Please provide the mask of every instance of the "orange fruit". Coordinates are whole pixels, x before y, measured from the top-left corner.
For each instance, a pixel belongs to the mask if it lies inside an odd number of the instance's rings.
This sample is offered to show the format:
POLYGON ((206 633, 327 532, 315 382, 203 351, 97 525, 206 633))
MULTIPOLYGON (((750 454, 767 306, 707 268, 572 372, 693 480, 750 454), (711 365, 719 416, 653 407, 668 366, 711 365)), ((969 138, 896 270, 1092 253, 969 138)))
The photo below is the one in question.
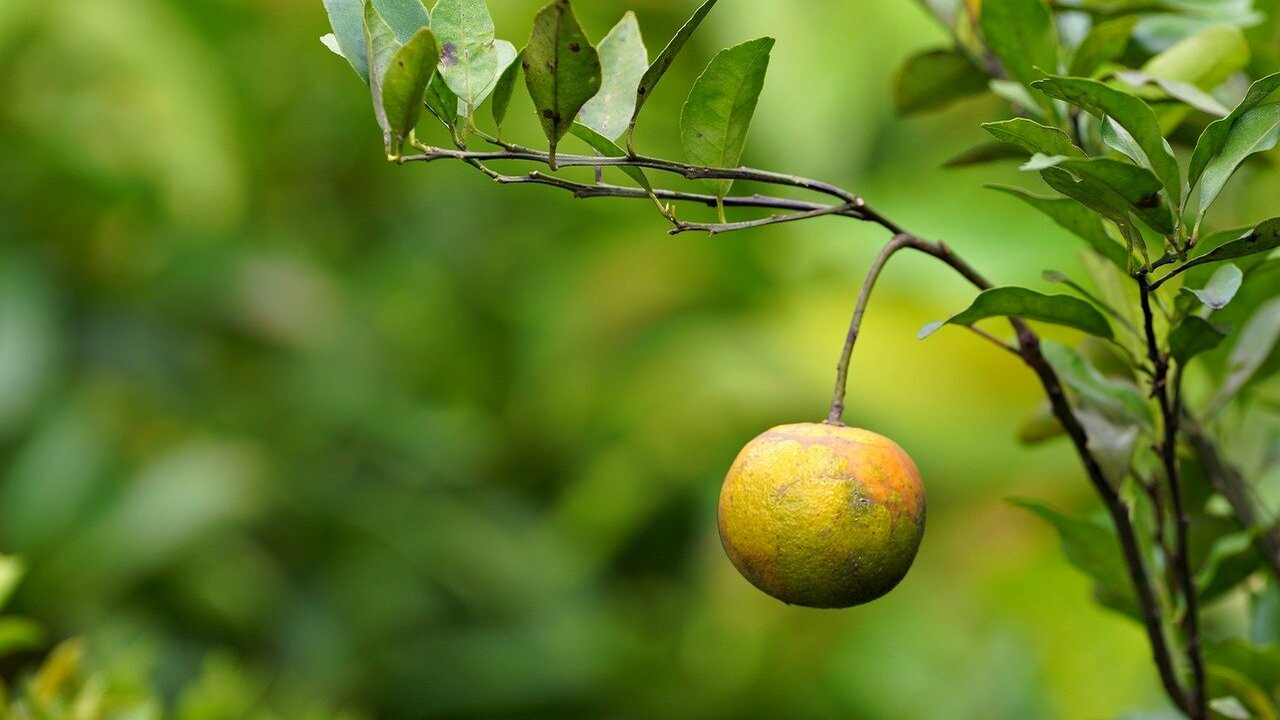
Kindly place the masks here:
POLYGON ((925 492, 917 467, 906 452, 890 439, 869 431, 827 424, 808 423, 776 426, 747 443, 730 468, 721 490, 718 512, 719 533, 726 553, 739 572, 757 588, 786 603, 818 608, 841 608, 862 604, 883 596, 902 580, 915 558, 923 534, 925 519, 925 492))

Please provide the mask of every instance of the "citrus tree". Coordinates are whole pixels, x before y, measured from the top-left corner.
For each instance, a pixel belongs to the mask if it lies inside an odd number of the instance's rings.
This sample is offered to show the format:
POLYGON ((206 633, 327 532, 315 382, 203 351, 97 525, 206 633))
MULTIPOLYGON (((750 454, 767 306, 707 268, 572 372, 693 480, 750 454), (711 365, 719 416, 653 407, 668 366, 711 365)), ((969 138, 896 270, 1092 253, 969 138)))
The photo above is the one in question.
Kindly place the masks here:
POLYGON ((921 339, 951 325, 1020 358, 1044 389, 1044 405, 1029 414, 1020 438, 1031 445, 1063 437, 1072 445, 1103 509, 1097 516, 1073 517, 1033 500, 1014 500, 1058 529, 1067 560, 1093 579, 1097 602, 1142 624, 1169 704, 1186 717, 1277 717, 1280 667, 1280 535, 1261 497, 1280 458, 1280 256, 1280 218, 1254 218, 1244 226, 1223 225, 1214 209, 1234 175, 1248 175, 1280 141, 1280 8, 1271 0, 969 0, 924 0, 923 5, 950 33, 952 44, 912 56, 896 74, 895 103, 903 114, 938 110, 963 97, 990 92, 1007 101, 1010 116, 982 125, 993 139, 952 160, 952 167, 1018 161, 1034 188, 993 185, 992 202, 1024 201, 1081 240, 1082 277, 1047 270, 1042 278, 1063 288, 1053 295, 1018 286, 995 286, 954 248, 913 232, 907 219, 888 217, 855 192, 818 180, 740 165, 747 135, 769 64, 773 38, 752 39, 716 54, 690 90, 676 127, 685 156, 674 160, 647 155, 634 135, 647 100, 718 1, 707 0, 653 57, 632 12, 598 40, 583 30, 569 0, 554 0, 535 15, 527 41, 500 40, 484 0, 441 0, 430 10, 417 0, 324 0, 334 32, 321 40, 367 83, 388 159, 397 164, 463 163, 502 185, 537 184, 581 198, 648 202, 674 233, 720 234, 828 217, 878 225, 887 239, 865 276, 839 356, 830 412, 823 421, 776 427, 749 443, 730 470, 720 498, 720 534, 730 560, 754 585, 788 603, 844 608, 888 593, 907 572, 924 529, 924 490, 913 462, 891 439, 842 425, 850 360, 877 278, 901 250, 926 254, 974 286, 973 303, 922 329, 921 339), (1250 631, 1208 633, 1202 618, 1207 605, 1229 596, 1242 600, 1250 631), (502 131, 519 89, 526 92, 545 136, 525 145, 502 131), (1040 338, 1036 324, 1059 325, 1079 335, 1074 345, 1040 338))

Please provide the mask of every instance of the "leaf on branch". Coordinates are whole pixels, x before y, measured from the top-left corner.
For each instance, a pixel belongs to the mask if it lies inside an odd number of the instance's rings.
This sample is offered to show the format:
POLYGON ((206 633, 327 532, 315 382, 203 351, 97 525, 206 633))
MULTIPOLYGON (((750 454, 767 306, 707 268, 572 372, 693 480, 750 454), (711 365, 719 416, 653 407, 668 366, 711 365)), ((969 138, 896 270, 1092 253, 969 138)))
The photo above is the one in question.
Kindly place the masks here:
POLYGON ((1276 298, 1261 306, 1244 327, 1228 359, 1226 377, 1223 385, 1206 410, 1206 415, 1211 417, 1242 390, 1255 376, 1268 360, 1280 341, 1280 298, 1276 298))
POLYGON ((426 89, 439 61, 440 51, 433 32, 423 27, 407 43, 396 51, 382 81, 382 102, 392 142, 388 152, 399 155, 406 140, 421 116, 426 89))
POLYGON ((1101 603, 1132 617, 1140 617, 1114 530, 1109 525, 1097 520, 1070 517, 1039 501, 1023 498, 1008 498, 1006 502, 1029 511, 1051 524, 1057 530, 1066 558, 1073 566, 1082 571, 1095 583, 1101 603))
POLYGON ((1196 572, 1196 582, 1202 601, 1207 603, 1229 591, 1258 569, 1261 559, 1253 545, 1257 529, 1226 534, 1216 540, 1196 572))
POLYGON ((1068 295, 1045 295, 1028 289, 1016 287, 1001 287, 987 290, 980 294, 968 309, 943 322, 926 326, 918 337, 923 340, 944 325, 970 326, 981 320, 995 317, 1010 316, 1039 321, 1070 327, 1107 339, 1113 339, 1114 333, 1110 324, 1102 314, 1087 302, 1068 295))
POLYGON ((953 157, 944 163, 943 168, 954 169, 990 163, 1005 160, 1017 160, 1025 162, 1031 155, 1021 148, 1004 142, 985 142, 968 149, 953 157))
POLYGON ((980 27, 985 44, 1002 62, 1011 75, 1025 85, 1029 85, 1045 75, 1057 72, 1058 52, 1057 33, 1049 7, 1043 0, 1006 0, 984 3, 981 8, 980 27))
POLYGON ((1185 291, 1194 295, 1206 306, 1214 310, 1219 310, 1226 307, 1237 294, 1243 283, 1244 274, 1235 264, 1227 264, 1215 272, 1206 286, 1202 289, 1183 287, 1185 291))
POLYGON ((934 49, 909 57, 899 68, 893 84, 893 101, 897 112, 905 116, 944 108, 958 100, 987 92, 989 79, 986 73, 975 65, 965 54, 953 49, 934 49))
POLYGON ((1198 139, 1189 165, 1187 192, 1194 189, 1211 161, 1222 149, 1237 119, 1260 105, 1271 95, 1280 89, 1280 72, 1263 78, 1253 83, 1242 102, 1225 118, 1216 121, 1207 126, 1198 139))
POLYGON ((1017 436, 1020 443, 1027 445, 1036 445, 1064 435, 1065 431, 1060 422, 1053 413, 1052 406, 1046 399, 1030 413, 1023 418, 1018 427, 1017 436))
POLYGON ((1117 59, 1123 54, 1128 45, 1138 18, 1132 15, 1094 24, 1074 53, 1069 68, 1069 75, 1080 77, 1088 77, 1103 64, 1117 59))
POLYGON ((438 0, 433 12, 433 29, 441 46, 440 72, 449 88, 467 108, 469 116, 480 103, 486 88, 491 90, 500 71, 494 24, 485 0, 438 0))
POLYGON ((1268 151, 1280 144, 1280 102, 1260 105, 1236 118, 1229 129, 1219 152, 1205 167, 1201 180, 1199 217, 1203 217, 1233 174, 1247 158, 1254 154, 1268 151))
POLYGON ((1081 196, 1087 195, 1092 203, 1090 207, 1120 223, 1127 223, 1128 212, 1134 214, 1154 230, 1162 234, 1173 233, 1173 214, 1161 192, 1162 187, 1159 180, 1149 170, 1123 161, 1102 157, 1075 159, 1058 156, 1053 158, 1035 157, 1024 169, 1039 170, 1047 183, 1056 190, 1083 202, 1081 196), (1054 174, 1053 170, 1066 171, 1077 181, 1069 187, 1062 177, 1054 174), (1076 194, 1062 188, 1071 187, 1076 194))
POLYGON ((427 87, 424 99, 428 110, 453 134, 457 129, 459 99, 448 86, 439 72, 435 72, 432 76, 427 87))
POLYGON ((538 113, 542 127, 550 143, 550 166, 556 169, 555 156, 558 143, 569 131, 579 111, 600 90, 602 69, 598 53, 585 34, 568 0, 555 0, 540 11, 535 18, 532 33, 524 53, 523 67, 528 91, 538 113))
POLYGON ((599 44, 598 50, 602 67, 602 81, 600 90, 579 112, 579 122, 611 141, 615 141, 623 135, 634 112, 639 84, 649 64, 648 52, 644 45, 639 24, 633 12, 627 12, 622 19, 599 44))
POLYGON ((1021 147, 1033 154, 1042 154, 1048 156, 1062 156, 1070 158, 1085 158, 1085 153, 1076 146, 1065 132, 1055 127, 1046 126, 1026 118, 1014 118, 1014 119, 983 124, 982 127, 997 140, 1021 147))
MULTIPOLYGON (((338 53, 346 59, 358 75, 368 84, 369 78, 368 60, 365 41, 364 22, 364 0, 323 0, 328 15, 338 53)), ((335 48, 330 44, 330 50, 335 48)))
POLYGON ((1145 155, 1151 169, 1160 180, 1168 194, 1171 202, 1180 202, 1182 195, 1182 185, 1180 169, 1171 148, 1164 138, 1154 112, 1142 99, 1097 81, 1083 78, 1051 77, 1033 84, 1048 96, 1082 108, 1100 120, 1109 117, 1128 132, 1145 155))
POLYGON ((1084 206, 1071 199, 1039 196, 1019 187, 991 184, 985 187, 1005 193, 1022 200, 1051 218, 1055 223, 1084 240, 1098 253, 1126 272, 1128 268, 1129 258, 1127 250, 1110 237, 1097 214, 1084 206))
MULTIPOLYGON (((750 41, 722 51, 716 56, 695 83, 681 113, 681 138, 686 158, 691 164, 716 168, 732 168, 739 165, 750 125, 764 84, 774 40, 766 37, 750 41)), ((718 198, 725 198, 733 184, 731 180, 711 180, 718 198)))
POLYGON ((1184 365, 1199 355, 1216 349, 1226 339, 1230 328, 1214 324, 1196 315, 1189 315, 1169 334, 1170 349, 1174 357, 1180 364, 1184 365))
POLYGON ((420 0, 370 0, 378 12, 392 29, 399 43, 406 44, 422 29, 427 27, 431 24, 429 12, 420 0))
POLYGON ((372 3, 367 3, 364 10, 365 42, 367 50, 367 59, 370 76, 370 87, 376 119, 383 131, 385 148, 390 155, 392 147, 392 131, 383 100, 383 88, 386 75, 400 46, 393 31, 380 15, 372 3))
POLYGON ((522 49, 496 80, 492 96, 491 110, 495 124, 500 131, 505 120, 523 62, 524 51, 522 49))
POLYGON ((1245 257, 1268 252, 1280 247, 1280 217, 1266 221, 1250 231, 1234 240, 1227 242, 1200 256, 1193 258, 1174 272, 1180 273, 1200 265, 1245 257))
POLYGON ((637 89, 636 104, 630 120, 627 135, 627 147, 632 148, 634 131, 639 114, 658 84, 686 44, 719 0, 706 0, 677 32, 654 60, 644 74, 637 89))

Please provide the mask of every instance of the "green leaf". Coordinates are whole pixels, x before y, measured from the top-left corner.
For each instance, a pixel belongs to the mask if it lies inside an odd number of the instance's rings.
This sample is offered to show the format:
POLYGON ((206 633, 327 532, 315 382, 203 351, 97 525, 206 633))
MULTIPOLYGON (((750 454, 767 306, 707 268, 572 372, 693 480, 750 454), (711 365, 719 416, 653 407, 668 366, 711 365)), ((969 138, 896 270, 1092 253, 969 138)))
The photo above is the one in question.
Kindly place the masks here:
POLYGON ((649 65, 648 53, 643 41, 637 19, 633 12, 627 12, 619 23, 607 34, 598 47, 602 70, 601 90, 579 112, 579 122, 612 141, 622 137, 634 112, 639 84, 649 65))
POLYGON ((502 72, 495 83, 491 108, 492 114, 496 125, 500 130, 505 120, 514 91, 517 79, 522 67, 524 51, 521 50, 506 69, 502 72))
POLYGON ((339 52, 367 84, 369 80, 369 74, 364 27, 364 0, 324 0, 324 4, 339 52))
MULTIPOLYGON (((1076 187, 1104 204, 1113 214, 1119 210, 1133 213, 1154 230, 1162 234, 1173 233, 1173 214, 1160 190, 1162 189, 1160 182, 1149 170, 1130 163, 1103 157, 1082 159, 1048 158, 1041 156, 1038 163, 1036 156, 1025 168, 1040 170, 1042 175, 1051 186, 1066 194, 1060 187, 1062 183, 1050 179, 1049 171, 1056 169, 1066 170, 1079 181, 1076 187)), ((1111 217, 1122 223, 1125 217, 1111 217)))
POLYGON ((1055 127, 1046 126, 1026 118, 1014 118, 1014 119, 983 124, 982 127, 997 140, 1020 146, 1032 154, 1043 154, 1049 156, 1062 156, 1072 158, 1085 158, 1085 153, 1073 143, 1070 137, 1063 131, 1055 127))
POLYGON ((420 0, 370 0, 378 12, 392 29, 399 43, 406 44, 422 29, 431 25, 429 13, 420 0))
POLYGON ((920 334, 920 339, 926 338, 944 324, 968 326, 984 319, 1003 316, 1013 316, 1070 327, 1107 339, 1112 339, 1114 335, 1112 328, 1103 315, 1087 302, 1068 295, 1045 295, 1028 289, 1016 287, 1002 287, 983 291, 968 309, 935 326, 927 326, 920 334))
POLYGON ((433 11, 433 28, 441 47, 440 71, 448 87, 469 109, 468 113, 480 104, 484 90, 492 87, 500 71, 495 38, 495 28, 485 0, 439 0, 433 11))
POLYGON ((1258 106, 1238 117, 1233 123, 1219 152, 1205 167, 1201 181, 1199 217, 1203 217, 1230 178, 1249 156, 1275 148, 1280 142, 1280 103, 1271 103, 1258 106))
POLYGON ((1033 85, 1050 97, 1064 101, 1081 108, 1101 119, 1111 117, 1133 137, 1135 143, 1142 149, 1152 170, 1159 179, 1168 193, 1171 202, 1180 202, 1182 195, 1182 184, 1180 170, 1171 148, 1163 137, 1157 118, 1151 108, 1141 99, 1097 81, 1083 78, 1053 77, 1037 82, 1033 85))
MULTIPOLYGON (((591 128, 576 122, 571 128, 570 132, 576 137, 584 141, 603 157, 614 158, 626 157, 627 153, 612 140, 602 135, 591 128)), ((654 189, 641 168, 630 166, 621 166, 618 168, 633 179, 644 189, 652 194, 654 189)))
POLYGON ((1169 334, 1170 349, 1174 357, 1179 363, 1184 365, 1198 355, 1214 350, 1226 339, 1229 330, 1214 324, 1196 315, 1189 315, 1169 334))
POLYGON ((0 610, 6 605, 25 573, 23 563, 16 557, 0 554, 0 610))
POLYGON ((1256 534, 1256 530, 1232 533, 1219 538, 1212 545, 1207 556, 1196 572, 1196 581, 1202 600, 1207 603, 1229 591, 1250 575, 1258 568, 1261 559, 1254 546, 1254 538, 1256 534))
POLYGON ((475 100, 474 106, 469 106, 459 98, 459 105, 458 114, 462 116, 468 116, 474 109, 479 107, 495 90, 501 78, 510 72, 519 55, 513 44, 503 40, 495 40, 494 45, 497 61, 498 72, 487 86, 481 89, 475 100))
POLYGON ((43 626, 37 622, 28 618, 18 617, 5 617, 0 619, 0 658, 17 653, 41 649, 48 642, 47 633, 43 626))
POLYGON ((987 92, 989 79, 986 73, 975 65, 965 54, 952 49, 934 49, 911 56, 899 68, 894 80, 893 91, 894 106, 899 114, 908 115, 944 108, 958 100, 987 92))
POLYGON ((961 168, 1005 160, 1027 161, 1031 155, 1021 148, 1007 143, 994 141, 979 144, 964 151, 945 162, 942 167, 949 169, 961 168))
POLYGON ((1097 252, 1125 271, 1128 269, 1129 259, 1127 250, 1110 237, 1100 219, 1094 212, 1070 199, 1038 196, 1019 187, 990 184, 986 187, 1008 194, 1022 200, 1051 218, 1055 223, 1084 240, 1097 252))
POLYGON ((1238 27, 1227 25, 1215 25, 1203 29, 1153 57, 1142 66, 1141 71, 1148 76, 1165 80, 1185 82, 1207 91, 1215 88, 1248 64, 1250 57, 1250 52, 1243 33, 1238 27))
POLYGON ((1264 365, 1280 342, 1280 298, 1275 298, 1260 307, 1244 327, 1228 359, 1226 377, 1223 386, 1209 405, 1206 415, 1211 417, 1244 388, 1264 365))
POLYGON ((1024 498, 1010 498, 1005 501, 1015 506, 1028 510, 1051 524, 1058 532, 1066 558, 1072 565, 1086 574, 1099 587, 1101 597, 1109 600, 1108 606, 1132 616, 1138 616, 1130 585, 1129 578, 1114 530, 1107 524, 1096 520, 1072 518, 1041 502, 1024 498))
POLYGON ((1002 62, 1011 75, 1025 85, 1030 85, 1044 75, 1057 72, 1058 52, 1057 33, 1049 7, 1043 0, 1004 0, 983 3, 981 8, 980 27, 986 45, 1002 62))
POLYGON ((370 88, 374 106, 375 115, 384 135, 384 143, 389 154, 391 152, 392 142, 391 126, 385 110, 383 99, 383 88, 387 70, 390 66, 396 53, 401 47, 395 36, 393 31, 380 15, 372 3, 367 3, 364 10, 365 40, 370 78, 370 88))
POLYGON ((1042 344, 1043 355, 1055 369, 1063 382, 1109 420, 1122 425, 1128 424, 1139 425, 1150 432, 1154 427, 1154 416, 1141 391, 1132 383, 1104 376, 1081 354, 1061 343, 1045 339, 1042 344))
POLYGON ((636 105, 629 123, 627 134, 627 146, 631 147, 636 123, 640 113, 660 81, 669 69, 675 59, 715 5, 719 0, 706 0, 677 32, 654 60, 644 74, 637 89, 636 105))
POLYGON ((391 152, 399 153, 410 132, 414 129, 421 115, 426 89, 439 61, 439 48, 432 30, 423 27, 407 43, 396 51, 382 81, 382 102, 392 140, 391 152))
POLYGON ((1042 402, 1020 422, 1017 432, 1017 437, 1020 443, 1027 445, 1036 445, 1063 435, 1065 431, 1057 418, 1053 413, 1051 404, 1047 400, 1042 402))
POLYGON ((532 33, 524 54, 524 68, 527 88, 536 108, 544 131, 550 143, 551 167, 555 169, 556 147, 571 127, 579 111, 600 90, 602 69, 597 51, 590 43, 576 17, 569 0, 555 0, 540 11, 535 18, 532 33))
POLYGON ((1227 306, 1238 292, 1243 282, 1244 274, 1238 267, 1232 264, 1227 264, 1218 270, 1203 289, 1182 288, 1186 291, 1194 295, 1206 306, 1214 310, 1219 310, 1227 306))
POLYGON ((1241 237, 1218 246, 1211 251, 1190 260, 1176 271, 1180 273, 1200 265, 1245 257, 1268 252, 1280 247, 1280 218, 1273 218, 1261 224, 1241 237))
POLYGON ((427 107, 436 118, 440 120, 451 133, 456 132, 458 113, 459 99, 448 86, 439 72, 435 72, 432 76, 425 93, 425 102, 427 107))
POLYGON ((1280 72, 1261 79, 1252 84, 1244 99, 1227 117, 1212 123, 1203 131, 1197 142, 1190 162, 1188 174, 1188 191, 1194 189, 1211 160, 1219 153, 1225 143, 1236 120, 1261 104, 1271 95, 1280 89, 1280 72))
MULTIPOLYGON (((748 132, 764 82, 774 41, 767 37, 750 41, 719 52, 694 85, 681 113, 681 139, 687 161, 695 165, 731 169, 739 164, 748 132)), ((718 197, 723 199, 728 193, 733 181, 716 180, 711 182, 718 197)))
POLYGON ((1138 18, 1130 15, 1095 24, 1090 30, 1074 53, 1069 69, 1069 74, 1073 76, 1088 77, 1102 64, 1118 59, 1124 52, 1128 45, 1138 18))

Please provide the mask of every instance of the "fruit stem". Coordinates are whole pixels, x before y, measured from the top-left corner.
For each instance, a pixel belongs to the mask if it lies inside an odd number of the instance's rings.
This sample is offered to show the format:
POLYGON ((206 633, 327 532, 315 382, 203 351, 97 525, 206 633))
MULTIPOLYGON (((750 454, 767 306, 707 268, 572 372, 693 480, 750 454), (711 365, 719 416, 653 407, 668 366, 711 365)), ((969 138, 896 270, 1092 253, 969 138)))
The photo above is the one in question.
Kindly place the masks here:
POLYGON ((847 336, 837 367, 837 377, 828 417, 825 423, 841 427, 847 391, 848 372, 853 352, 872 291, 880 275, 890 258, 898 251, 912 244, 914 238, 904 233, 899 233, 883 246, 867 273, 859 295, 847 336))

